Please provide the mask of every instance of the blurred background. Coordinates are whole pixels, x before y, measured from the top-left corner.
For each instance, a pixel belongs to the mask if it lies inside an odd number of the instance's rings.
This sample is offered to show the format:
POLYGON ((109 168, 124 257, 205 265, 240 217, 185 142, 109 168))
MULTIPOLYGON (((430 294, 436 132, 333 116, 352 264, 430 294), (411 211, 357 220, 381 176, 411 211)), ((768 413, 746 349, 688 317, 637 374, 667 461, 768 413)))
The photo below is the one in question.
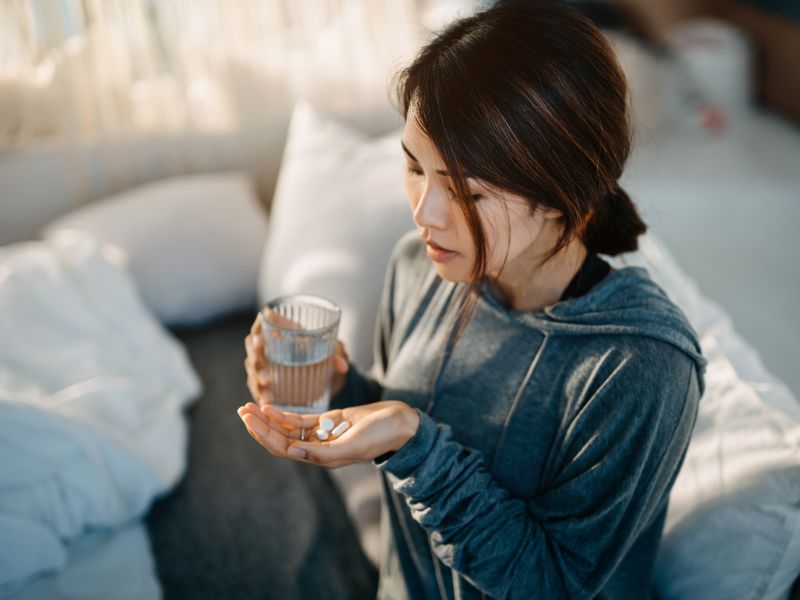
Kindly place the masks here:
MULTIPOLYGON (((112 193, 169 175, 243 167, 252 174, 265 207, 273 192, 290 110, 297 98, 306 98, 345 114, 361 111, 384 115, 389 103, 388 78, 432 32, 455 16, 474 11, 478 3, 446 1, 286 0, 1 0, 0 5, 0 244, 29 239, 52 218, 112 193)), ((611 0, 576 3, 608 30, 629 73, 637 131, 637 144, 626 179, 653 228, 663 236, 706 293, 723 305, 772 370, 800 392, 797 343, 800 338, 797 225, 800 221, 800 137, 800 4, 792 0, 611 0)), ((383 115, 372 122, 377 130, 392 123, 383 115)))

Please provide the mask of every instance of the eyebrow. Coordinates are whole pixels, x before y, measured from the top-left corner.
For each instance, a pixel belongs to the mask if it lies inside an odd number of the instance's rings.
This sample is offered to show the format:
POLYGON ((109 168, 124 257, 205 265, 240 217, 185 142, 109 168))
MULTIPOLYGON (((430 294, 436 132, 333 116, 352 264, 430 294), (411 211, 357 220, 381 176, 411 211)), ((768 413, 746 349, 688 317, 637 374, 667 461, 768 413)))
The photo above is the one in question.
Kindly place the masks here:
MULTIPOLYGON (((402 140, 400 141, 401 145, 403 149, 410 159, 416 162, 419 162, 417 158, 410 152, 402 140)), ((437 170, 436 173, 445 176, 450 177, 449 173, 444 170, 437 170)))

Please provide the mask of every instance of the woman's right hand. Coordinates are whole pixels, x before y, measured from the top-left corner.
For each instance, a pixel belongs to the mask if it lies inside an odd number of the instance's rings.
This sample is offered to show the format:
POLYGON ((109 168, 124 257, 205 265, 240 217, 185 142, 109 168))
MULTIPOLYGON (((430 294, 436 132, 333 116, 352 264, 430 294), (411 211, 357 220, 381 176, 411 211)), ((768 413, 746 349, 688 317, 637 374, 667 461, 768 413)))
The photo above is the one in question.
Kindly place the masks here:
MULTIPOLYGON (((273 403, 275 400, 269 380, 269 365, 264 352, 264 339, 260 315, 257 315, 245 340, 246 357, 244 363, 247 376, 247 385, 255 403, 260 406, 273 403)), ((335 397, 344 386, 349 365, 348 356, 342 341, 338 340, 332 357, 331 398, 335 397)))

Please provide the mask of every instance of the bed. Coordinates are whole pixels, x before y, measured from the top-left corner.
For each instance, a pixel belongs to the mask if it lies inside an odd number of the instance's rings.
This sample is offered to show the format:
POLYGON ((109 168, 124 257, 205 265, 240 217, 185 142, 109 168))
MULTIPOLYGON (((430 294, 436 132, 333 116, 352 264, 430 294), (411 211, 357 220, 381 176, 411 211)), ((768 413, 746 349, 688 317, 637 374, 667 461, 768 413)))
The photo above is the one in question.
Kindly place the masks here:
MULTIPOLYGON (((4 472, 0 482, 0 596, 22 600, 41 598, 373 598, 377 579, 376 537, 379 525, 376 475, 369 465, 330 472, 272 458, 246 434, 234 410, 248 399, 242 363, 244 338, 258 306, 275 294, 304 290, 335 298, 344 308, 341 334, 358 366, 369 367, 371 335, 382 276, 393 242, 411 226, 401 188, 395 184, 401 152, 396 129, 379 138, 367 135, 310 106, 298 105, 292 116, 272 206, 268 217, 242 183, 244 174, 209 174, 173 179, 111 197, 57 220, 41 231, 41 240, 0 248, 0 409, 7 415, 30 416, 29 422, 0 420, 4 472), (67 447, 87 450, 79 464, 97 469, 90 478, 76 471, 76 485, 57 469, 66 453, 35 454, 47 445, 30 428, 53 410, 53 397, 79 400, 89 410, 58 413, 67 447), (66 483, 47 496, 18 495, 35 484, 32 456, 66 483), (74 383, 99 381, 93 405, 74 383), (42 370, 42 347, 53 353, 42 370), (31 339, 31 330, 50 334, 31 339), (193 219, 176 219, 191 209, 193 219), (71 435, 77 421, 82 435, 71 435)), ((690 318, 710 359, 708 386, 685 467, 674 488, 655 580, 659 598, 800 598, 800 404, 788 388, 764 367, 755 349, 739 335, 727 313, 703 295, 657 235, 647 235, 640 251, 619 260, 646 266, 690 318)), ((669 180, 637 179, 637 194, 663 195, 669 180)))

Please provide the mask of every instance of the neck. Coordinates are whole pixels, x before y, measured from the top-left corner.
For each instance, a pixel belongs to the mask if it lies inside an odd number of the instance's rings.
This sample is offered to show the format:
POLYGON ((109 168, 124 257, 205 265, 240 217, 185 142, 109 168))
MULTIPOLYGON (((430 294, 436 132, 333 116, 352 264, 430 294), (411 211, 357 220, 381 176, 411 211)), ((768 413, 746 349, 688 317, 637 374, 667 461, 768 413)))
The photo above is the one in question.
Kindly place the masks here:
POLYGON ((507 264, 496 281, 492 284, 492 289, 506 306, 514 310, 523 311, 536 311, 557 303, 573 278, 580 268, 587 254, 587 250, 580 240, 574 239, 549 260, 545 260, 546 254, 515 261, 516 264, 507 264))

